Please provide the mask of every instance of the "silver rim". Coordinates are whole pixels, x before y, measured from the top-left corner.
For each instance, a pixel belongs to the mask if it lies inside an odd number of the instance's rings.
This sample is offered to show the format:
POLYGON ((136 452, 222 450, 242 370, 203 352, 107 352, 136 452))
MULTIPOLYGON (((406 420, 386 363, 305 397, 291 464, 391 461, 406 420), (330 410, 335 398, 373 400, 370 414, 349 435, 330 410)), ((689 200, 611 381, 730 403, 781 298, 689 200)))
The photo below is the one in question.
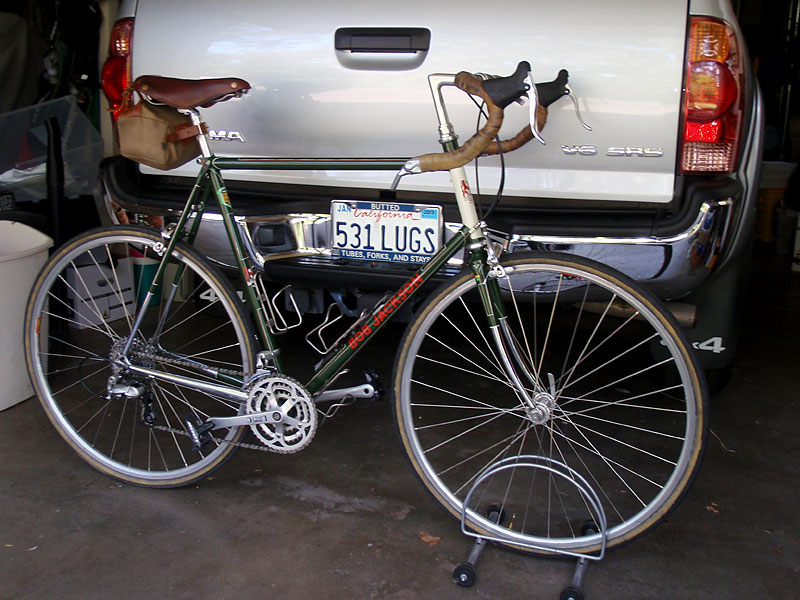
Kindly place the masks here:
MULTIPOLYGON (((699 417, 702 400, 695 396, 696 372, 662 318, 626 289, 576 264, 518 264, 503 285, 509 314, 507 322, 525 367, 516 370, 539 374, 531 379, 521 377, 530 396, 553 397, 551 417, 536 425, 501 366, 470 277, 445 294, 417 327, 399 371, 399 421, 412 459, 426 484, 454 515, 462 513, 462 502, 480 474, 499 460, 521 455, 538 455, 561 461, 583 474, 600 497, 609 522, 608 545, 627 541, 655 525, 678 500, 695 468, 701 442, 699 417)), ((580 532, 584 523, 598 520, 578 491, 536 469, 507 471, 475 490, 466 518, 472 525, 515 544, 558 550, 585 551, 599 547, 600 534, 580 532), (505 521, 498 525, 486 518, 488 506, 503 505, 505 521)))
MULTIPOLYGON (((76 450, 94 466, 115 477, 145 485, 181 485, 206 475, 233 450, 229 444, 212 442, 199 452, 194 451, 181 420, 191 414, 203 421, 208 416, 230 416, 243 411, 243 407, 231 401, 198 392, 176 384, 142 379, 135 381, 148 391, 149 403, 135 399, 107 399, 107 379, 116 371, 108 358, 122 347, 130 332, 136 310, 138 287, 152 275, 157 255, 153 248, 159 237, 125 231, 108 233, 75 246, 48 269, 30 308, 27 336, 30 369, 41 401, 59 431, 76 450), (142 423, 145 415, 154 417, 155 428, 142 423)), ((201 374, 186 365, 190 360, 239 372, 249 371, 249 342, 226 292, 197 258, 176 250, 171 260, 172 268, 185 268, 164 322, 158 349, 151 344, 152 336, 171 295, 165 284, 161 298, 153 301, 133 346, 144 366, 213 381, 212 376, 201 374)), ((215 438, 236 439, 241 433, 233 429, 215 431, 215 438)))

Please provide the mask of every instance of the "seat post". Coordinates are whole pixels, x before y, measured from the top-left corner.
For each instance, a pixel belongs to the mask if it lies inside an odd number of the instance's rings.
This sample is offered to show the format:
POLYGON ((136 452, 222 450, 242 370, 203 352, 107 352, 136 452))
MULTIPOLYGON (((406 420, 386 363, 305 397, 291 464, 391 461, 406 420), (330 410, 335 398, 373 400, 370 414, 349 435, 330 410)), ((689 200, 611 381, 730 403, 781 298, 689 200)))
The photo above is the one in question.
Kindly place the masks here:
POLYGON ((212 154, 209 146, 207 134, 205 133, 206 129, 203 125, 198 109, 179 109, 179 112, 189 115, 193 125, 197 127, 200 132, 196 137, 199 143, 203 157, 206 158, 210 158, 212 154))

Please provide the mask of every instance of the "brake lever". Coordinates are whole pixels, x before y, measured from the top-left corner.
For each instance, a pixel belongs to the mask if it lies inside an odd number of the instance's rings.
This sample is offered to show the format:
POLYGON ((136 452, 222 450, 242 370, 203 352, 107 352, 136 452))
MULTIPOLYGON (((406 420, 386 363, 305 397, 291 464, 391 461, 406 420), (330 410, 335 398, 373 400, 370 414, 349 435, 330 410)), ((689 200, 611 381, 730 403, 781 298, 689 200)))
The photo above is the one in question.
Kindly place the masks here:
POLYGON ((592 127, 587 124, 582 118, 579 107, 576 95, 570 86, 566 83, 565 88, 567 90, 567 94, 570 98, 572 102, 577 118, 582 126, 588 131, 592 131, 592 127))
POLYGON ((419 158, 411 158, 404 165, 397 173, 390 188, 391 191, 396 191, 401 179, 408 175, 421 173, 420 162, 419 158))
POLYGON ((541 135, 539 131, 537 115, 539 102, 538 101, 538 92, 535 84, 534 84, 531 72, 529 71, 527 76, 524 81, 527 88, 529 101, 530 101, 530 127, 533 135, 542 145, 546 145, 546 142, 541 135))

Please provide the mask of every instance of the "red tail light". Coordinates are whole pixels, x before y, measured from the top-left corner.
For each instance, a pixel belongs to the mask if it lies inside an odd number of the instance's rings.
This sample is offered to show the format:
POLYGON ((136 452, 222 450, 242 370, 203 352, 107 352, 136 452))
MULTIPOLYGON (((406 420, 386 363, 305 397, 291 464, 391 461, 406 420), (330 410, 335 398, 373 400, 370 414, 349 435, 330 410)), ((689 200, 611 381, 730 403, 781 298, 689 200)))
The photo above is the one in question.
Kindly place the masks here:
POLYGON ((681 153, 681 170, 685 172, 731 172, 736 169, 743 124, 744 82, 744 59, 733 31, 724 21, 706 17, 692 17, 687 50, 683 102, 681 153))
POLYGON ((101 70, 101 82, 103 90, 111 106, 112 110, 116 111, 120 108, 124 90, 130 85, 131 69, 131 47, 133 27, 133 19, 122 19, 116 23, 112 29, 109 46, 109 55, 101 70))

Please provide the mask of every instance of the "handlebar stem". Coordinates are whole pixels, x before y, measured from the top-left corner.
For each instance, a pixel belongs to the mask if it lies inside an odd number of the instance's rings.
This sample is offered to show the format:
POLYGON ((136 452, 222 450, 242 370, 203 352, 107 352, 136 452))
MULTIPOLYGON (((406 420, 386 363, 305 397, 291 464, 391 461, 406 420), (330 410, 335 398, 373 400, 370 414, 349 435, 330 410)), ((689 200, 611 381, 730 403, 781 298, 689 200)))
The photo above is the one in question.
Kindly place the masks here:
POLYGON ((458 137, 449 119, 444 99, 442 93, 442 87, 455 86, 455 74, 448 74, 436 73, 428 76, 428 79, 439 124, 439 142, 443 144, 456 141, 458 137))

